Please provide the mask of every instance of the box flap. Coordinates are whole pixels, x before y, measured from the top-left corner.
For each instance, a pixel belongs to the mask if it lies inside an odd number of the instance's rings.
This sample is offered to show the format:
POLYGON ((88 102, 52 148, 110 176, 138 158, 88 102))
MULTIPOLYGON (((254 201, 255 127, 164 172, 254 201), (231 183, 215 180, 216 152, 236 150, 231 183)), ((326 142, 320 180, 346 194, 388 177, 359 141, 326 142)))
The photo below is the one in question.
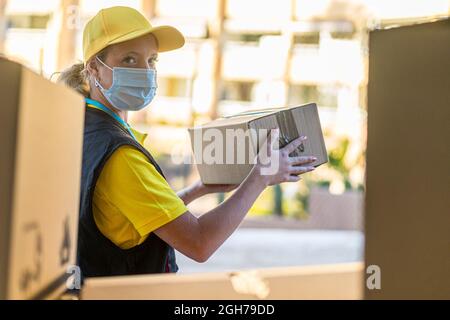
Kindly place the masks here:
POLYGON ((219 118, 208 123, 203 125, 197 126, 193 128, 190 128, 190 130, 198 128, 205 128, 226 126, 238 124, 248 123, 256 119, 271 115, 278 112, 283 111, 294 109, 301 107, 306 107, 312 105, 313 103, 299 106, 281 107, 269 108, 257 110, 251 110, 224 117, 219 118))

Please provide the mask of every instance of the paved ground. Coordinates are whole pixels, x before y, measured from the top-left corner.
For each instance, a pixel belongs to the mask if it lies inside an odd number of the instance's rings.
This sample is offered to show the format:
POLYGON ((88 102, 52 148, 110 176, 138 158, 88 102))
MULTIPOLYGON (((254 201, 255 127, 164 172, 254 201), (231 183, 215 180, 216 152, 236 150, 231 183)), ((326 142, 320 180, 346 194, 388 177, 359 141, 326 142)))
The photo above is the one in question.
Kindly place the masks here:
POLYGON ((362 261, 364 246, 364 236, 362 232, 356 231, 305 230, 304 230, 239 228, 206 263, 198 263, 177 252, 177 260, 179 268, 179 273, 206 272, 238 270, 247 269, 285 266, 308 265, 338 263, 362 261))

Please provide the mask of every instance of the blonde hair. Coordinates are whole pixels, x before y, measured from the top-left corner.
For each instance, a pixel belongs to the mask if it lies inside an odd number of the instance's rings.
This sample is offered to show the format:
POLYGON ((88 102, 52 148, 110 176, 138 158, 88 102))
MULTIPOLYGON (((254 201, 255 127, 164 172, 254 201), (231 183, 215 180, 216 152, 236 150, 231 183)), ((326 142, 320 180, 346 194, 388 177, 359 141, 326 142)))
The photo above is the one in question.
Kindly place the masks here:
MULTIPOLYGON (((81 94, 85 97, 90 97, 90 84, 89 86, 90 75, 85 66, 84 62, 76 63, 60 72, 57 82, 62 83, 67 86, 73 89, 77 92, 81 94)), ((106 53, 108 47, 100 51, 97 55, 102 61, 105 57, 106 53)))
POLYGON ((63 70, 60 74, 57 81, 58 83, 62 83, 76 91, 81 94, 85 97, 90 97, 89 75, 85 67, 84 63, 77 63, 63 70))

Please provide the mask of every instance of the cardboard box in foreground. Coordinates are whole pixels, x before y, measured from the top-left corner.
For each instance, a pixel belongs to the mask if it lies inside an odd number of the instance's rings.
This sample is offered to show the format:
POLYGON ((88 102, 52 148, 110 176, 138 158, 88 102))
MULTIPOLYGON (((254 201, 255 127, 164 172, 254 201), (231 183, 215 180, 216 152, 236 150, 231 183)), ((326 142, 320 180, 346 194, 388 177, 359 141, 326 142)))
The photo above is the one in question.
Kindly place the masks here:
POLYGON ((0 94, 1 98, 0 119, 0 191, 0 299, 23 299, 48 297, 59 288, 65 289, 65 281, 68 275, 67 267, 75 264, 77 244, 77 233, 84 116, 84 102, 82 96, 67 88, 50 82, 17 63, 0 58, 0 94))
POLYGON ((369 37, 368 132, 365 213, 365 258, 367 266, 374 265, 379 266, 381 273, 381 290, 366 290, 366 299, 450 299, 450 112, 450 19, 436 21, 371 32, 369 37))
POLYGON ((248 270, 232 272, 222 272, 195 274, 169 274, 90 278, 86 280, 81 292, 81 298, 85 300, 96 299, 107 300, 127 299, 172 300, 176 299, 187 300, 213 300, 224 299, 228 300, 253 299, 284 299, 288 300, 307 299, 362 299, 365 284, 364 277, 363 262, 331 265, 271 268, 255 270, 248 270))
POLYGON ((301 135, 305 135, 309 138, 290 156, 316 156, 317 160, 312 165, 316 167, 327 162, 328 158, 320 123, 317 106, 314 102, 303 106, 258 110, 241 113, 236 115, 218 119, 207 124, 189 129, 192 147, 194 152, 195 160, 202 182, 206 184, 237 184, 242 182, 248 174, 253 166, 254 155, 258 154, 259 148, 265 140, 270 129, 280 128, 280 147, 284 146, 301 135))

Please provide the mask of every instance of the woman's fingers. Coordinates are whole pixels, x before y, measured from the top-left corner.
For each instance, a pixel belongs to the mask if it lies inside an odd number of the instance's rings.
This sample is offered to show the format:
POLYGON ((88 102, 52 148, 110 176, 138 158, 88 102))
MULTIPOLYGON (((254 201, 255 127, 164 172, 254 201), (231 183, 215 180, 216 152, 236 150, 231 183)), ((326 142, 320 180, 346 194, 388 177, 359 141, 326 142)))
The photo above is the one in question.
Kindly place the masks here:
POLYGON ((298 174, 303 174, 307 172, 313 171, 316 168, 312 166, 291 166, 289 169, 289 174, 300 175, 298 174))
POLYGON ((296 139, 295 139, 285 146, 282 150, 286 152, 287 152, 288 155, 299 147, 307 138, 306 136, 302 136, 296 139))
POLYGON ((296 182, 302 179, 301 178, 301 177, 297 175, 291 175, 287 178, 286 182, 296 182))
POLYGON ((290 161, 291 165, 299 165, 311 163, 317 160, 317 158, 313 156, 300 156, 298 157, 290 157, 290 161))

